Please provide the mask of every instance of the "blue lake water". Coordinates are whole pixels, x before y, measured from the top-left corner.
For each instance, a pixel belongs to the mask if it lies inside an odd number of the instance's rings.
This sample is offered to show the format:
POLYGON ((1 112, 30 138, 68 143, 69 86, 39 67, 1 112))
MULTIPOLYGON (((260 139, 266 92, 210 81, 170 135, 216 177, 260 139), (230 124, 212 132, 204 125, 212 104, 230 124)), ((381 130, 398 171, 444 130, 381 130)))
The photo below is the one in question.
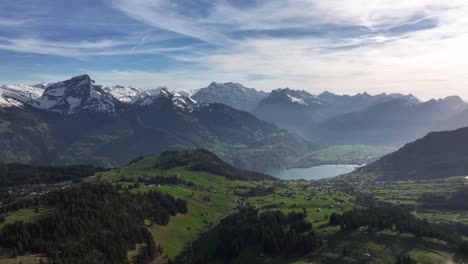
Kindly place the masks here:
POLYGON ((344 174, 351 172, 360 165, 321 165, 317 166, 308 168, 297 168, 280 171, 269 173, 269 174, 278 178, 289 180, 297 180, 301 179, 310 180, 315 180, 334 177, 339 175, 344 174))

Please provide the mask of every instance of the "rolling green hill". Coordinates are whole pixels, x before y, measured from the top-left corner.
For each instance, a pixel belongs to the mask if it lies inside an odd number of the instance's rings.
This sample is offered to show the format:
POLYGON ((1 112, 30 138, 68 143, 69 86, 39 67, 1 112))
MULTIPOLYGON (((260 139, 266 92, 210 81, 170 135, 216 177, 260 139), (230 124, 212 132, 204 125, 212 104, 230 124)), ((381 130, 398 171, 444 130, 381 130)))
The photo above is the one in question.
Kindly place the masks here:
MULTIPOLYGON (((452 261, 456 262, 465 260, 458 253, 455 243, 419 237, 414 234, 385 229, 377 229, 373 232, 345 228, 330 223, 330 216, 365 208, 357 199, 357 194, 347 193, 339 184, 332 181, 326 182, 304 181, 285 181, 276 179, 264 174, 239 170, 227 164, 206 150, 166 152, 160 155, 137 158, 125 166, 111 170, 97 172, 83 181, 90 183, 110 185, 121 194, 130 197, 140 194, 148 195, 155 192, 186 201, 186 211, 174 214, 166 224, 159 224, 150 217, 145 217, 144 221, 145 227, 155 240, 156 248, 161 249, 162 255, 156 259, 156 263, 167 263, 169 259, 179 263, 241 263, 314 263, 326 259, 326 263, 340 263, 344 258, 350 263, 361 263, 364 253, 371 255, 372 263, 396 263, 399 259, 408 257, 421 263, 440 263, 440 261, 452 261), (264 221, 273 221, 278 218, 287 236, 306 235, 306 233, 289 232, 290 227, 296 230, 304 230, 294 224, 295 217, 305 216, 305 221, 311 224, 310 235, 316 238, 318 248, 306 253, 291 251, 266 253, 259 244, 239 248, 238 255, 226 260, 216 255, 220 244, 220 231, 232 228, 223 220, 230 216, 235 219, 242 208, 258 210, 260 214, 267 212, 264 221), (283 220, 287 216, 289 220, 283 220)), ((27 206, 23 209, 10 211, 6 218, 8 224, 19 220, 32 223, 55 213, 54 209, 42 208, 36 213, 33 206, 27 206)), ((0 263, 9 263, 16 258, 6 258, 8 252, 0 248, 0 263)), ((131 249, 126 255, 134 256, 136 249, 131 249)), ((113 218, 120 219, 119 214, 113 214, 113 218)), ((21 200, 26 199, 30 196, 21 196, 21 200)), ((261 228, 261 223, 256 223, 257 228, 261 228)), ((280 241, 286 238, 274 237, 280 241)), ((150 205, 143 203, 139 206, 150 205)))
POLYGON ((375 161, 383 156, 397 150, 392 147, 384 147, 360 145, 341 145, 339 146, 334 146, 319 150, 313 153, 301 158, 290 165, 291 168, 307 168, 322 165, 331 165, 342 164, 357 165, 368 164, 375 161))
POLYGON ((465 145, 468 141, 468 128, 463 128, 458 130, 438 132, 433 132, 422 138, 406 145, 397 151, 385 156, 373 163, 363 167, 350 174, 351 176, 368 175, 375 180, 384 181, 413 180, 427 180, 445 178, 452 176, 461 176, 468 175, 468 150, 465 145))

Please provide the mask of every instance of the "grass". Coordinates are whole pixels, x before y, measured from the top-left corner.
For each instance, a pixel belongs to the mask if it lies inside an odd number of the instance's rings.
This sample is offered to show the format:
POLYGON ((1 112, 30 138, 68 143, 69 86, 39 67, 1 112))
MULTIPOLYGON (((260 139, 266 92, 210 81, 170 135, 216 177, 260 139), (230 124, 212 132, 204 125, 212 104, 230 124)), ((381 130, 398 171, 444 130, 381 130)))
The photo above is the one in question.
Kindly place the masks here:
MULTIPOLYGON (((128 166, 115 170, 98 173, 94 180, 99 179, 112 182, 120 180, 123 176, 130 181, 142 176, 172 176, 177 175, 183 180, 194 183, 198 188, 191 189, 179 186, 143 186, 137 189, 132 189, 133 192, 145 192, 151 190, 156 190, 188 201, 188 213, 184 215, 179 214, 171 218, 170 223, 166 226, 153 225, 149 227, 156 240, 156 244, 161 244, 165 256, 173 258, 181 254, 188 245, 202 234, 206 232, 224 216, 234 211, 241 197, 234 194, 239 187, 241 192, 245 188, 254 188, 259 185, 267 187, 274 186, 274 181, 251 181, 229 180, 224 177, 203 172, 192 171, 185 167, 179 167, 163 171, 154 167, 158 162, 158 157, 148 157, 128 166), (207 196, 211 197, 209 203, 202 199, 207 196)), ((285 187, 277 188, 274 193, 266 196, 252 197, 244 199, 249 203, 257 206, 263 210, 274 209, 287 212, 306 209, 308 213, 308 218, 322 235, 333 235, 339 228, 328 226, 328 216, 333 212, 339 212, 353 208, 353 197, 333 190, 329 188, 318 189, 311 187, 311 182, 297 181, 283 181, 285 187), (281 196, 286 193, 294 193, 292 197, 281 196), (334 199, 339 199, 343 201, 339 205, 334 199)))
POLYGON ((27 208, 21 209, 11 213, 5 218, 5 222, 1 223, 0 225, 0 229, 5 225, 16 222, 17 221, 32 221, 39 218, 47 216, 53 213, 55 210, 54 208, 44 207, 39 207, 37 212, 36 213, 34 208, 27 208))
POLYGON ((396 263, 399 257, 408 255, 419 263, 431 264, 442 263, 451 263, 454 257, 452 253, 454 249, 435 241, 421 238, 417 238, 411 235, 384 231, 370 234, 366 232, 356 231, 351 232, 341 232, 328 242, 326 249, 321 255, 322 259, 327 259, 326 263, 341 263, 346 260, 350 263, 396 263))
POLYGON ((335 233, 339 229, 336 227, 330 227, 328 224, 330 214, 334 212, 341 212, 349 210, 357 206, 353 204, 353 197, 344 193, 336 191, 330 188, 317 188, 309 187, 305 188, 305 186, 299 182, 293 181, 288 181, 287 183, 289 187, 275 190, 275 194, 259 197, 248 198, 247 200, 250 204, 258 207, 262 210, 280 210, 286 213, 293 211, 302 211, 304 207, 307 212, 307 219, 311 222, 318 233, 325 236, 335 233), (290 197, 284 195, 285 193, 295 193, 290 197))
POLYGON ((383 156, 396 150, 397 149, 390 147, 358 145, 343 145, 339 146, 334 146, 320 150, 304 157, 294 163, 291 167, 301 168, 305 168, 322 165, 347 164, 354 165, 358 165, 372 162, 383 156))
MULTIPOLYGON (((325 240, 327 246, 319 253, 299 258, 293 258, 261 256, 260 251, 254 248, 245 249, 238 258, 230 263, 307 263, 324 257, 328 263, 343 263, 343 259, 347 259, 352 263, 362 263, 363 251, 368 252, 373 256, 369 263, 395 263, 399 256, 408 255, 422 263, 442 263, 451 261, 454 257, 450 252, 455 251, 443 244, 405 234, 400 234, 388 231, 371 234, 360 232, 341 232, 339 226, 329 226, 329 216, 334 212, 342 212, 355 208, 354 197, 335 189, 332 182, 328 186, 315 187, 312 181, 251 181, 229 180, 224 177, 204 172, 191 171, 185 166, 162 171, 154 166, 158 163, 158 157, 147 157, 133 164, 114 170, 98 173, 85 181, 103 181, 115 184, 125 176, 127 182, 121 184, 125 190, 140 176, 151 177, 157 176, 168 177, 176 175, 187 182, 193 182, 196 187, 140 184, 140 188, 132 188, 131 192, 144 192, 156 190, 188 201, 188 213, 173 216, 167 226, 146 223, 157 243, 163 247, 163 255, 173 259, 181 254, 196 241, 193 245, 195 251, 212 251, 217 242, 216 223, 225 216, 236 211, 236 207, 241 199, 261 210, 280 210, 286 212, 307 210, 307 218, 319 236, 325 240), (243 198, 236 195, 236 190, 242 192, 258 186, 275 187, 274 192, 268 195, 243 198), (346 256, 343 256, 343 248, 346 248, 346 256)), ((461 189, 468 183, 464 177, 453 177, 443 181, 401 182, 369 186, 361 191, 374 195, 378 200, 396 204, 410 204, 417 205, 417 200, 420 195, 427 192, 438 193, 450 193, 461 189)), ((436 221, 455 220, 468 223, 468 212, 417 210, 417 216, 436 221)), ((29 221, 52 212, 54 208, 40 208, 38 213, 34 213, 34 209, 21 209, 9 215, 6 219, 6 223, 17 221, 29 221)), ((3 262, 0 258, 0 263, 19 263, 17 262, 3 262)), ((137 251, 130 251, 130 257, 137 251)))
POLYGON ((0 264, 38 264, 40 260, 41 259, 45 260, 48 258, 46 258, 41 255, 31 255, 27 256, 9 257, 0 255, 0 264))
MULTIPOLYGON (((379 201, 395 204, 404 204, 413 205, 417 207, 420 205, 418 199, 422 194, 427 193, 445 195, 458 191, 466 187, 468 180, 464 177, 451 177, 444 180, 436 181, 414 181, 396 182, 381 184, 377 184, 369 186, 362 190, 363 193, 371 194, 379 201)), ((460 210, 438 210, 418 209, 413 213, 418 217, 427 219, 432 222, 459 222, 464 224, 468 224, 468 212, 460 210)))
POLYGON ((170 222, 167 226, 151 225, 150 230, 156 239, 156 243, 160 244, 164 250, 164 254, 171 258, 176 256, 181 253, 188 244, 199 236, 203 232, 207 230, 211 227, 211 223, 216 223, 222 217, 230 212, 234 208, 235 204, 232 200, 220 194, 216 194, 200 191, 193 191, 185 188, 163 186, 159 187, 146 187, 134 191, 147 191, 152 189, 171 194, 176 197, 186 199, 188 203, 188 213, 184 215, 179 214, 171 218, 170 222), (211 197, 211 202, 203 202, 202 197, 207 195, 211 197), (193 192, 194 197, 190 197, 193 192))

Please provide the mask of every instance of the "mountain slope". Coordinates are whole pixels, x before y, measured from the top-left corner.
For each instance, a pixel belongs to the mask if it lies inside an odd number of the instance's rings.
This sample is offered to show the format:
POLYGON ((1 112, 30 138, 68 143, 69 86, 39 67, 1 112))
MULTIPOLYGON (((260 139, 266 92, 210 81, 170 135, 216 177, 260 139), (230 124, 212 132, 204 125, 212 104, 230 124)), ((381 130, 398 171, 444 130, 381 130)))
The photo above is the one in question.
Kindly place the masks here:
POLYGON ((114 112, 119 102, 119 101, 110 94, 102 89, 103 86, 95 85, 93 80, 87 75, 80 75, 65 81, 51 84, 49 84, 42 95, 37 101, 39 103, 37 107, 41 109, 46 109, 50 111, 58 112, 64 114, 74 114, 82 111, 105 112, 114 112))
MULTIPOLYGON (((290 129, 307 137, 321 138, 322 134, 314 133, 317 126, 331 119, 355 112, 364 111, 373 106, 395 100, 399 100, 410 103, 416 103, 420 102, 412 95, 390 94, 381 94, 373 96, 366 93, 359 94, 351 96, 347 95, 338 95, 328 92, 324 92, 317 96, 311 94, 305 91, 294 90, 287 88, 272 91, 268 97, 260 102, 258 106, 253 112, 256 116, 262 119, 284 128, 290 129)), ((341 142, 347 144, 353 142, 341 142)))
POLYGON ((90 164, 109 167, 125 164, 137 156, 146 155, 156 155, 168 150, 203 148, 213 151, 224 160, 242 168, 259 170, 278 169, 286 166, 292 160, 310 151, 314 146, 309 141, 262 121, 248 113, 222 104, 198 104, 190 98, 162 89, 158 96, 147 96, 145 103, 127 104, 119 101, 86 76, 79 76, 67 81, 48 85, 40 100, 44 109, 37 109, 35 105, 3 108, 0 112, 0 140, 2 144, 0 151, 0 157, 3 161, 45 164, 90 164))
POLYGON ((196 150, 178 151, 164 152, 159 156, 158 167, 164 169, 171 169, 176 167, 187 166, 190 170, 197 171, 208 172, 216 175, 223 176, 231 180, 253 180, 257 181, 262 180, 276 180, 272 176, 256 172, 238 169, 228 164, 209 151, 201 149, 196 150))
POLYGON ((145 97, 150 95, 140 90, 130 86, 126 86, 116 85, 117 86, 108 87, 104 87, 103 90, 111 95, 119 101, 125 103, 133 103, 142 97, 145 97))
POLYGON ((41 96, 44 91, 42 87, 40 87, 25 85, 13 84, 15 85, 0 85, 0 108, 10 107, 14 106, 19 107, 25 105, 33 104, 35 100, 41 96))
POLYGON ((273 90, 268 97, 261 101, 253 112, 258 117, 263 120, 276 124, 281 127, 295 131, 302 134, 306 134, 308 128, 321 119, 322 113, 327 104, 321 101, 313 95, 305 91, 299 91, 286 88, 273 90))
POLYGON ((356 174, 373 174, 380 180, 396 180, 419 179, 435 179, 453 176, 461 176, 468 175, 468 149, 465 147, 468 142, 468 128, 462 128, 453 131, 433 132, 422 138, 406 145, 397 151, 388 155, 373 163, 357 170, 356 174))
POLYGON ((190 97, 199 102, 217 103, 221 103, 232 107, 241 110, 248 111, 252 111, 262 99, 266 98, 268 94, 262 91, 258 91, 252 88, 247 88, 240 84, 231 82, 222 84, 213 82, 207 87, 199 89, 196 93, 190 97))
POLYGON ((448 121, 451 117, 456 117, 468 107, 459 97, 447 97, 447 98, 420 103, 416 103, 408 100, 396 99, 375 105, 362 111, 340 115, 327 120, 319 124, 315 127, 311 128, 310 134, 333 144, 362 144, 385 145, 400 145, 418 138, 432 131, 436 131, 460 128, 467 125, 465 118, 459 118, 448 121))

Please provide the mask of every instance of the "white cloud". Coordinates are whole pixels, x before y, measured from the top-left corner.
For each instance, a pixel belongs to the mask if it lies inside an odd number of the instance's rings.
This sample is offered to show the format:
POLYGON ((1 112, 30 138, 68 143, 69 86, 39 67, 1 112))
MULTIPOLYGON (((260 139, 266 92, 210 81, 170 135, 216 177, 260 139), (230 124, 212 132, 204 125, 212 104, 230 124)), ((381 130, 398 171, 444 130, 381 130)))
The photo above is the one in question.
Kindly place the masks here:
MULTIPOLYGON (((173 1, 165 0, 154 1, 146 0, 120 0, 112 2, 114 7, 134 18, 156 26, 218 45, 214 50, 174 56, 176 60, 196 62, 199 66, 193 70, 193 75, 206 76, 205 83, 223 76, 238 76, 233 81, 244 82, 251 86, 267 90, 285 86, 317 92, 327 90, 343 93, 353 93, 367 90, 372 93, 391 92, 414 93, 423 98, 442 97, 448 94, 459 94, 468 99, 468 92, 464 89, 468 84, 465 70, 468 66, 468 2, 461 0, 446 1, 438 0, 414 0, 410 1, 366 0, 294 0, 260 1, 253 7, 236 7, 225 1, 215 1, 204 13, 188 13, 173 1), (279 37, 244 36, 241 40, 229 37, 231 33, 241 30, 269 30, 306 29, 330 24, 368 28, 377 34, 347 36, 342 38, 323 36, 279 37), (392 34, 385 34, 385 30, 403 26, 413 26, 429 17, 437 23, 435 27, 392 34), (265 79, 253 79, 248 76, 265 76, 265 79)), ((193 82, 192 88, 199 83, 188 76, 188 83, 193 82)), ((173 83, 179 83, 181 77, 177 76, 173 83)))
POLYGON ((152 38, 152 44, 147 47, 141 48, 148 38, 147 36, 143 38, 145 41, 136 39, 135 37, 123 39, 108 39, 92 41, 54 41, 38 38, 25 38, 21 37, 13 38, 0 37, 0 49, 9 51, 31 53, 71 57, 113 56, 114 55, 143 54, 156 54, 170 52, 187 50, 192 48, 192 46, 171 47, 160 46, 162 47, 157 47, 158 42, 163 40, 170 39, 165 37, 161 38, 152 38))
POLYGON ((158 46, 159 39, 131 34, 123 38, 94 41, 69 42, 20 37, 14 38, 0 38, 0 49, 73 57, 131 54, 144 54, 163 53, 181 64, 187 63, 183 70, 179 67, 155 72, 121 68, 111 71, 96 71, 91 73, 97 81, 106 84, 128 84, 138 87, 147 88, 164 85, 174 89, 193 89, 205 86, 212 81, 231 81, 242 82, 248 86, 268 90, 286 86, 297 89, 305 89, 315 93, 325 90, 341 93, 356 93, 365 90, 371 93, 390 92, 413 93, 425 99, 458 93, 468 99, 466 70, 468 65, 468 2, 464 0, 397 0, 280 0, 258 1, 253 5, 247 6, 232 5, 233 0, 203 1, 205 5, 200 8, 187 8, 194 1, 160 0, 107 0, 106 3, 127 16, 155 28, 178 33, 164 36, 168 38, 187 36, 212 44, 199 49, 195 46, 174 47, 158 46), (419 22, 432 21, 434 25, 418 30, 419 22), (261 31, 267 30, 289 34, 283 35, 267 34, 261 31), (233 35, 248 30, 256 31, 251 34, 233 35), (311 28, 321 34, 306 34, 311 28), (399 31, 394 28, 406 28, 399 31), (306 33, 293 35, 301 31, 306 33))

